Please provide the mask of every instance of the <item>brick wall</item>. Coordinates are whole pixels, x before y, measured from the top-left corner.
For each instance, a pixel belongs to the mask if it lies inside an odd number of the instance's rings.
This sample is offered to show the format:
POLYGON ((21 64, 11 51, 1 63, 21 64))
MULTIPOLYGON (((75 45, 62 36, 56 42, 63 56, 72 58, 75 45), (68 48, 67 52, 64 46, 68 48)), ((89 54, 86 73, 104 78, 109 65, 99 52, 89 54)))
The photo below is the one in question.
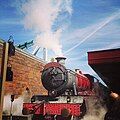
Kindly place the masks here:
MULTIPOLYGON (((45 62, 43 60, 39 59, 32 55, 25 52, 20 49, 16 48, 15 52, 15 56, 13 56, 9 57, 8 62, 8 66, 10 66, 12 67, 13 75, 13 81, 11 82, 6 81, 5 84, 5 94, 14 94, 21 95, 25 90, 27 86, 30 89, 31 95, 38 94, 47 94, 47 92, 43 87, 41 83, 41 72, 45 64, 45 62)), ((1 74, 2 66, 1 68, 3 56, 3 41, 0 40, 0 72, 1 74)))

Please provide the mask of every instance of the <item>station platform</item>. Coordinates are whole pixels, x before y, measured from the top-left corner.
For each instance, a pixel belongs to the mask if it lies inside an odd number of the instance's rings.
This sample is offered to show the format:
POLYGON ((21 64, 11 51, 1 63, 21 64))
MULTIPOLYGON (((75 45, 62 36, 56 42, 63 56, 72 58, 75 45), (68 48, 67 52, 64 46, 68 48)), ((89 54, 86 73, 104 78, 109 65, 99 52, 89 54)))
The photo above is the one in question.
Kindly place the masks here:
POLYGON ((88 52, 88 63, 92 68, 101 78, 105 83, 111 91, 115 92, 120 93, 120 48, 116 48, 118 49, 111 49, 107 50, 95 51, 88 52))

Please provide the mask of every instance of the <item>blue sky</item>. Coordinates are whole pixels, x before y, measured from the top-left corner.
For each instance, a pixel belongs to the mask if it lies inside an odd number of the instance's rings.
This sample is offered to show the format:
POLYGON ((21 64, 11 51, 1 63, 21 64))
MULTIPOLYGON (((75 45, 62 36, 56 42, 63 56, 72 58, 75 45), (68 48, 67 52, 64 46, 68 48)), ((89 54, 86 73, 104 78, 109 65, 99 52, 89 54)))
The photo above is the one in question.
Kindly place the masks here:
MULTIPOLYGON (((36 40, 36 36, 38 35, 38 38, 41 38, 41 35, 45 33, 46 31, 51 34, 55 33, 54 36, 57 36, 57 41, 49 41, 47 42, 54 43, 62 50, 63 55, 67 57, 66 66, 71 69, 79 68, 85 73, 90 73, 96 75, 93 70, 89 67, 87 57, 87 52, 89 51, 118 48, 120 47, 120 0, 62 0, 57 1, 63 1, 58 4, 59 9, 57 9, 55 0, 44 0, 44 2, 40 2, 41 0, 33 0, 35 2, 31 2, 32 0, 0 0, 0 39, 8 40, 9 36, 12 35, 14 39, 16 45, 21 44, 27 41, 36 40), (42 18, 38 19, 38 21, 34 22, 36 19, 32 19, 30 15, 30 9, 31 7, 32 17, 35 15, 34 10, 40 11, 38 17, 44 17, 49 19, 49 14, 53 14, 53 18, 47 21, 46 19, 41 20, 42 18), (55 2, 52 7, 49 6, 50 2, 49 1, 55 2), (41 25, 38 28, 37 24, 41 25), (49 31, 46 30, 48 27, 49 31), (25 22, 27 18, 27 23, 25 22), (31 22, 30 20, 35 20, 31 22), (43 13, 42 12, 42 8, 43 9, 43 13), (30 22, 31 24, 27 24, 30 22), (33 26, 29 26, 32 24, 33 26)), ((52 49, 48 49, 48 58, 56 56, 54 50, 58 48, 55 47, 53 48, 49 47, 52 49)), ((31 53, 34 50, 35 46, 25 50, 31 53)), ((36 55, 42 58, 42 50, 36 55)), ((48 35, 47 39, 49 37, 49 33, 48 35)))

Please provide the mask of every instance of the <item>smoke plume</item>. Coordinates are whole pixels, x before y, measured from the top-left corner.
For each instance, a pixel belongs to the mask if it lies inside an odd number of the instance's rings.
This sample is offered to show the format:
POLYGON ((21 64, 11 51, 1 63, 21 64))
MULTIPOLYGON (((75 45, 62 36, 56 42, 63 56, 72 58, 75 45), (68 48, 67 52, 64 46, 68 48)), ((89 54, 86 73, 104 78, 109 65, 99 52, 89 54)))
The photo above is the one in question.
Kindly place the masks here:
POLYGON ((23 4, 22 7, 22 11, 24 14, 24 25, 25 29, 33 30, 37 33, 36 36, 35 40, 35 44, 40 47, 44 47, 50 49, 54 51, 56 55, 62 55, 62 47, 60 44, 60 40, 61 34, 66 23, 64 23, 64 20, 69 16, 72 14, 72 10, 71 3, 72 5, 72 0, 36 0, 29 0, 29 1, 23 4), (62 22, 64 25, 61 25, 62 22), (62 26, 62 28, 60 27, 62 26))
POLYGON ((100 101, 100 99, 92 98, 92 97, 88 99, 88 103, 87 106, 88 110, 87 113, 82 120, 104 120, 104 115, 105 117, 106 110, 105 106, 102 105, 100 101))

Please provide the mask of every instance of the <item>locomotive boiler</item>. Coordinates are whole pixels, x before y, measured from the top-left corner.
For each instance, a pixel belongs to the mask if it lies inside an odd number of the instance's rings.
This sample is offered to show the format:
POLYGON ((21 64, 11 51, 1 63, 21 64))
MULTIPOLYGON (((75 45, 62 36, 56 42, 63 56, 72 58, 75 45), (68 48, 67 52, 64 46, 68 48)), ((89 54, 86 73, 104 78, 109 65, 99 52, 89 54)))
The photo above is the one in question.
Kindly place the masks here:
POLYGON ((71 69, 66 69, 65 64, 64 66, 65 60, 67 58, 62 57, 58 57, 57 59, 56 57, 57 62, 51 62, 45 65, 45 66, 42 72, 41 80, 44 87, 48 92, 48 95, 41 95, 33 96, 31 100, 32 100, 32 103, 24 103, 23 106, 23 114, 34 114, 33 120, 48 120, 46 119, 53 120, 64 120, 73 119, 78 120, 85 115, 86 111, 86 104, 85 102, 86 96, 94 95, 93 88, 94 77, 88 74, 82 74, 82 72, 81 71, 77 69, 75 71, 69 70, 71 69))

